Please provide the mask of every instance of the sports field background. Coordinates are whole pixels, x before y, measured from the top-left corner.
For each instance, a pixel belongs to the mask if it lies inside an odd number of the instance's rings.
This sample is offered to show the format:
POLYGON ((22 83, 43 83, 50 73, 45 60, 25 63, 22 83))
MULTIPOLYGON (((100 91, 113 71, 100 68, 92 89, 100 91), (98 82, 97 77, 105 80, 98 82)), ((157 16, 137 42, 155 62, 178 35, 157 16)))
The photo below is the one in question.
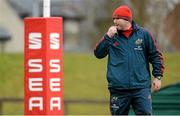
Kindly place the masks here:
MULTIPOLYGON (((64 86, 63 84, 64 92, 64 99, 68 100, 69 99, 77 99, 77 100, 81 99, 104 100, 109 100, 109 94, 107 89, 106 72, 106 64, 107 60, 106 58, 101 60, 96 59, 93 54, 84 54, 81 53, 77 54, 64 54, 64 64, 63 62, 64 68, 64 86)), ((23 85, 24 85, 23 81, 24 77, 23 68, 23 54, 0 54, 0 97, 18 97, 23 98, 23 85)), ((164 78, 162 81, 163 86, 180 82, 180 53, 170 53, 164 54, 165 60, 165 71, 164 78)), ((109 114, 109 108, 108 104, 106 105, 99 105, 80 104, 76 105, 68 105, 68 113, 71 114, 109 114)), ((3 105, 3 114, 23 114, 23 104, 17 104, 7 103, 3 105)))

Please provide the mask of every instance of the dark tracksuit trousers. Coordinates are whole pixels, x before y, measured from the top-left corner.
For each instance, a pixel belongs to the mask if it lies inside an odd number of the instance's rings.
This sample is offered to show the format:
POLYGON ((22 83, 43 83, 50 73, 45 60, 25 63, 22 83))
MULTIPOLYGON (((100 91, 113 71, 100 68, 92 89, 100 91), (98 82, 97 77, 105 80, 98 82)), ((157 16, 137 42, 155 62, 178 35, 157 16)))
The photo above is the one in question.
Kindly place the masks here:
POLYGON ((151 93, 150 89, 146 88, 144 89, 135 89, 125 90, 109 89, 110 93, 110 110, 112 115, 128 115, 130 109, 130 105, 132 105, 132 107, 136 115, 152 115, 152 112, 151 93))

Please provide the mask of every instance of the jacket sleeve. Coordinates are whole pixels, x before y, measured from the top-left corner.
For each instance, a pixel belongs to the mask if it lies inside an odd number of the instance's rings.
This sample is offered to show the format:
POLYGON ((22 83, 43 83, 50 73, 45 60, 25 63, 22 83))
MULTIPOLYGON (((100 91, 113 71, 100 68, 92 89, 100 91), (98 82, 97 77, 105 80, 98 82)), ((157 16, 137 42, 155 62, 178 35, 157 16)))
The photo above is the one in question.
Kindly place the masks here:
POLYGON ((94 55, 98 58, 100 59, 106 57, 109 51, 109 47, 112 42, 112 40, 106 33, 102 38, 96 45, 95 49, 94 50, 94 55))
POLYGON ((151 63, 153 68, 152 73, 154 77, 160 76, 163 77, 164 67, 164 60, 161 52, 160 51, 160 50, 156 42, 156 41, 153 36, 150 32, 147 32, 148 43, 147 47, 148 45, 148 52, 147 50, 148 54, 148 59, 150 63, 151 63))

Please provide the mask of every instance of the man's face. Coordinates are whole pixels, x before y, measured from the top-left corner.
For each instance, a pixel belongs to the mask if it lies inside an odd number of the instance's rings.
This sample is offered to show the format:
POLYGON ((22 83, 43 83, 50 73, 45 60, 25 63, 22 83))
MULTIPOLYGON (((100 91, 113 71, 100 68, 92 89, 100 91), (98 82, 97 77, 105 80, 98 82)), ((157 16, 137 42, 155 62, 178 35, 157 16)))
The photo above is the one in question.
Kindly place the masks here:
POLYGON ((117 28, 117 30, 125 30, 127 25, 128 21, 123 19, 118 18, 114 18, 113 20, 114 24, 117 28))

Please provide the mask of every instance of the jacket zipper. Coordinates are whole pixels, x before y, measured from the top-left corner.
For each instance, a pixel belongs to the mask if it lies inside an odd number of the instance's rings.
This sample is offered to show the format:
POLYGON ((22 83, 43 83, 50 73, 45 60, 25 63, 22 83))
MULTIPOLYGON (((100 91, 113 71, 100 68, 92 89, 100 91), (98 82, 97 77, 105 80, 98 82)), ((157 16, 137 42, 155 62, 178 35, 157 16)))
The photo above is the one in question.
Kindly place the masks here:
POLYGON ((128 72, 129 76, 128 74, 129 79, 128 77, 129 81, 129 86, 128 87, 130 90, 131 86, 131 80, 130 82, 131 78, 131 74, 130 67, 130 63, 131 51, 130 47, 129 42, 132 38, 131 38, 135 30, 129 35, 129 37, 125 39, 127 39, 128 47, 128 52, 129 50, 128 55, 128 70, 129 74, 128 72))
MULTIPOLYGON (((130 62, 129 64, 130 58, 129 59, 130 55, 130 52, 128 52, 128 78, 129 76, 128 80, 129 80, 128 88, 130 88, 130 71, 129 67, 131 66, 129 66, 130 62)), ((129 38, 127 38, 128 51, 130 51, 129 46, 129 38)))

